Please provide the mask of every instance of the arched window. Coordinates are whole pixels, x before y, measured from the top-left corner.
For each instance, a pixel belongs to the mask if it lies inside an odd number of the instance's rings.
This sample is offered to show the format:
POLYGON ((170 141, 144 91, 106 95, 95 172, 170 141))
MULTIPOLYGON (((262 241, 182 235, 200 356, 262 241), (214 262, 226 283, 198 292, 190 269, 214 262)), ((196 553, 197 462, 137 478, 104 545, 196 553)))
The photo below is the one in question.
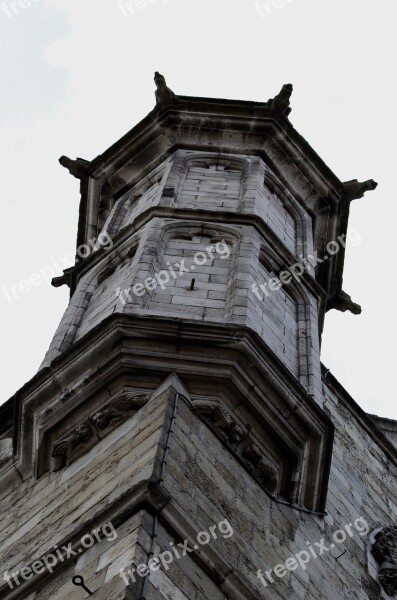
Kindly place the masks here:
POLYGON ((295 255, 298 256, 302 254, 306 256, 308 251, 307 246, 307 235, 308 221, 309 217, 295 199, 276 178, 271 172, 267 171, 266 172, 263 188, 264 196, 263 217, 269 226, 284 243, 287 248, 295 255))
POLYGON ((241 202, 241 196, 244 190, 245 172, 248 162, 241 159, 213 154, 201 155, 196 154, 187 158, 182 169, 182 175, 178 190, 178 203, 186 207, 213 210, 223 210, 228 211, 237 210, 241 202))
POLYGON ((163 250, 154 271, 164 283, 156 285, 150 296, 150 302, 147 306, 150 310, 185 315, 190 318, 211 318, 215 320, 224 320, 231 305, 232 283, 234 272, 233 266, 237 255, 231 250, 237 235, 229 230, 206 225, 197 226, 190 223, 181 222, 172 224, 164 228, 163 250))
POLYGON ((288 284, 283 284, 277 276, 284 268, 279 257, 267 245, 261 247, 258 269, 258 292, 262 297, 260 301, 256 300, 256 304, 259 308, 262 327, 262 336, 264 340, 271 340, 270 346, 289 369, 310 392, 312 384, 309 375, 311 371, 310 366, 312 361, 311 352, 311 328, 310 305, 309 300, 301 286, 292 278, 288 284))

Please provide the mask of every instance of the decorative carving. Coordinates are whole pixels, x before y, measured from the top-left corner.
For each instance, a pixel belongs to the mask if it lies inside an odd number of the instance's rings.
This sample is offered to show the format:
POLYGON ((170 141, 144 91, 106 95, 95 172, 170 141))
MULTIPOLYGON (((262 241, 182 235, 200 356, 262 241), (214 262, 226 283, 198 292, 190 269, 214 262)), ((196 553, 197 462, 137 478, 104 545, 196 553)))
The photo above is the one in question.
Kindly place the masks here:
POLYGON ((379 565, 378 575, 381 586, 388 595, 394 597, 397 593, 397 526, 391 526, 383 529, 376 534, 375 538, 375 542, 372 549, 372 553, 379 565))
POLYGON ((176 96, 172 90, 167 86, 164 76, 159 73, 160 72, 155 72, 154 80, 157 88, 155 92, 156 102, 158 104, 160 103, 167 104, 171 103, 176 96))
POLYGON ((124 392, 103 409, 99 411, 91 417, 91 419, 98 431, 102 431, 110 427, 114 427, 127 418, 135 411, 142 407, 148 400, 148 395, 137 395, 132 392, 124 392))
POLYGON ((54 445, 52 457, 57 459, 55 470, 58 470, 67 465, 70 460, 72 454, 79 446, 84 445, 93 437, 93 432, 88 422, 85 422, 76 427, 73 431, 54 445))
POLYGON ((364 197, 365 192, 375 190, 378 185, 378 183, 371 179, 361 183, 356 179, 343 183, 343 193, 346 200, 350 201, 364 197))
POLYGON ((78 426, 66 436, 54 444, 53 448, 52 457, 55 459, 54 470, 60 470, 85 451, 88 444, 95 441, 93 439, 96 433, 100 434, 109 428, 114 428, 141 407, 148 401, 149 396, 135 393, 129 390, 124 390, 107 405, 78 426))
MULTIPOLYGON (((234 417, 222 403, 214 400, 196 400, 194 404, 197 409, 202 415, 214 428, 220 435, 223 439, 235 444, 239 444, 247 435, 247 430, 240 426, 234 417)), ((240 453, 237 448, 236 451, 240 456, 253 476, 261 482, 270 493, 275 493, 277 486, 277 470, 266 459, 262 450, 252 441, 240 453)))
POLYGON ((293 89, 292 84, 284 84, 280 92, 274 98, 269 100, 268 103, 270 109, 270 113, 278 115, 287 117, 291 112, 290 103, 290 99, 293 89))
POLYGON ((239 442, 245 434, 243 429, 230 414, 220 403, 208 400, 203 400, 195 403, 195 404, 199 411, 201 413, 210 421, 214 428, 218 430, 222 437, 234 444, 239 442))
POLYGON ((356 315, 361 314, 362 311, 361 306, 353 302, 351 298, 348 294, 341 290, 338 296, 333 298, 328 302, 327 306, 327 310, 335 309, 343 312, 350 311, 351 313, 356 315))
POLYGON ((266 488, 271 493, 275 493, 277 486, 277 470, 263 457, 263 453, 255 443, 251 443, 243 450, 242 455, 246 462, 248 468, 251 472, 266 488))
POLYGON ((63 271, 63 275, 61 276, 54 277, 51 281, 51 285, 56 288, 63 286, 65 283, 70 289, 72 276, 73 275, 74 267, 70 267, 64 270, 63 271))
POLYGON ((69 173, 78 179, 82 179, 89 176, 90 172, 90 162, 84 159, 80 158, 73 160, 68 157, 64 155, 59 158, 59 163, 64 167, 68 169, 69 173))

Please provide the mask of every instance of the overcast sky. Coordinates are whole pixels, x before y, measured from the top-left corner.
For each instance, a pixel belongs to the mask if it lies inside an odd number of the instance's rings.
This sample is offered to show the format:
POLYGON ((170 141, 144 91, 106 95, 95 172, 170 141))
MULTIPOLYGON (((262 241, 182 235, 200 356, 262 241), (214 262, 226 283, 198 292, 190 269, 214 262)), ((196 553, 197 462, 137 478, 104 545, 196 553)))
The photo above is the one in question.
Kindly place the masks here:
POLYGON ((394 247, 396 227, 395 169, 396 109, 396 1, 392 0, 259 0, 131 0, 114 0, 5 0, 0 11, 1 84, 0 139, 0 196, 2 204, 1 267, 1 345, 3 354, 0 403, 6 400, 36 373, 68 302, 68 288, 55 289, 43 280, 42 269, 49 279, 73 262, 78 216, 79 182, 57 163, 61 155, 91 159, 103 152, 154 107, 154 70, 161 71, 176 94, 264 101, 277 94, 283 83, 294 83, 290 120, 341 180, 373 178, 379 182, 379 188, 352 204, 350 226, 359 232, 363 243, 347 249, 343 287, 364 310, 360 316, 332 311, 327 314, 321 359, 366 411, 397 419, 394 386, 396 328, 394 247), (9 300, 11 285, 18 297, 9 300), (31 287, 19 283, 30 279, 31 287))

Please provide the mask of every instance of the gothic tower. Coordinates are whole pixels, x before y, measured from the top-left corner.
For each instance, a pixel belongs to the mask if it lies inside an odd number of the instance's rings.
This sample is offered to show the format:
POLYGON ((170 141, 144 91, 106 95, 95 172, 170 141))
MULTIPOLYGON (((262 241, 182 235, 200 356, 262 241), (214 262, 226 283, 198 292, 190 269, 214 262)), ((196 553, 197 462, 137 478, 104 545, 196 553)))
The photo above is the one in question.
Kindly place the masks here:
POLYGON ((276 97, 264 103, 177 96, 167 87, 163 75, 155 74, 157 106, 139 124, 94 161, 62 157, 59 162, 80 180, 81 198, 75 265, 52 283, 70 287, 70 302, 37 375, 0 410, 2 414, 0 478, 5 489, 4 506, 9 509, 0 540, 5 554, 5 583, 0 589, 0 598, 28 598, 32 600, 93 598, 150 600, 330 599, 346 598, 346 588, 362 590, 351 598, 369 599, 380 584, 368 567, 363 531, 346 540, 351 556, 336 569, 334 556, 321 560, 312 551, 310 571, 305 561, 279 576, 272 567, 299 553, 340 525, 371 521, 375 530, 374 513, 385 523, 391 512, 374 494, 361 494, 366 449, 369 443, 382 456, 372 465, 374 482, 389 474, 385 487, 396 492, 389 466, 397 460, 395 447, 375 421, 363 413, 320 363, 320 342, 326 310, 361 310, 342 289, 344 253, 349 244, 348 219, 350 202, 376 187, 375 181, 341 183, 289 122, 291 85, 285 85, 276 97), (361 451, 342 461, 341 453, 351 445, 350 434, 361 451), (350 433, 344 430, 342 415, 353 415, 350 433))

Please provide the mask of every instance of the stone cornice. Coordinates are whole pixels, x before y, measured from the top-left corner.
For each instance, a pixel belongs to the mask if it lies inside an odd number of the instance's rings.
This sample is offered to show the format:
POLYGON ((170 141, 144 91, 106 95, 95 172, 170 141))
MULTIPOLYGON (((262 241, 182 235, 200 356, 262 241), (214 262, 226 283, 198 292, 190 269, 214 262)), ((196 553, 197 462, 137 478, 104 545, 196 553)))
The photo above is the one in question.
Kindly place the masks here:
MULTIPOLYGON (((267 103, 199 97, 177 96, 174 101, 166 106, 157 106, 142 120, 100 156, 102 164, 92 174, 93 179, 99 179, 110 174, 112 170, 119 168, 129 156, 139 154, 139 149, 145 147, 156 138, 156 134, 163 135, 169 129, 198 127, 202 130, 217 131, 238 131, 260 136, 274 135, 280 144, 284 142, 289 149, 305 157, 307 165, 304 169, 318 185, 323 185, 323 192, 327 189, 336 193, 343 192, 343 184, 307 142, 295 129, 286 117, 272 113, 267 103)), ((194 148, 199 148, 222 152, 237 153, 242 150, 224 145, 205 147, 197 140, 194 148)), ((157 155, 156 160, 159 165, 173 150, 168 146, 161 155, 157 155)), ((248 148, 248 153, 261 152, 261 146, 248 148)))
MULTIPOLYGON (((41 370, 0 408, 0 416, 3 422, 7 421, 7 429, 11 429, 13 424, 12 414, 14 414, 14 448, 18 448, 20 406, 23 399, 40 390, 60 389, 56 379, 56 375, 58 371, 65 368, 99 338, 111 340, 116 340, 119 328, 133 328, 144 337, 146 328, 154 320, 150 317, 146 319, 123 315, 116 315, 107 319, 98 327, 90 332, 69 350, 53 361, 52 365, 41 370)), ((331 389, 349 412, 356 420, 358 424, 371 438, 396 468, 397 466, 397 450, 376 424, 371 416, 366 413, 353 399, 327 368, 323 364, 322 371, 325 385, 331 389)), ((159 330, 159 335, 176 335, 179 339, 183 332, 198 330, 202 332, 204 338, 209 342, 217 337, 227 344, 235 340, 238 332, 244 330, 241 326, 226 327, 195 322, 191 323, 169 319, 163 321, 163 325, 159 330)), ((10 464, 7 471, 13 482, 17 482, 21 477, 14 464, 10 464)), ((253 332, 245 330, 245 344, 252 338, 258 338, 253 332)), ((259 349, 257 340, 249 354, 253 357, 259 349)), ((291 378, 298 391, 301 386, 291 378)), ((273 354, 272 359, 277 362, 277 358, 273 354)), ((300 392, 306 396, 303 387, 300 392)))
MULTIPOLYGON (((222 382, 223 393, 245 407, 244 419, 263 429, 258 438, 260 444, 270 435, 276 453, 275 464, 280 460, 280 444, 288 444, 288 452, 294 464, 299 465, 306 449, 311 456, 312 472, 293 500, 311 510, 322 511, 324 507, 333 440, 333 425, 321 408, 257 334, 241 325, 218 325, 170 318, 136 317, 129 315, 113 315, 107 319, 39 373, 15 395, 19 417, 14 428, 14 466, 24 479, 45 472, 53 438, 68 441, 71 429, 85 420, 87 414, 96 414, 108 396, 98 397, 99 392, 107 389, 107 381, 123 381, 122 386, 143 390, 174 371, 194 389, 204 376, 207 381, 222 382), (42 442, 31 437, 34 428, 39 428, 42 442), (202 352, 203 347, 208 348, 205 357, 202 352), (71 410, 75 416, 70 419, 71 410)), ((254 448, 245 459, 251 460, 255 453, 254 448)), ((266 475, 265 463, 259 477, 266 475)))

